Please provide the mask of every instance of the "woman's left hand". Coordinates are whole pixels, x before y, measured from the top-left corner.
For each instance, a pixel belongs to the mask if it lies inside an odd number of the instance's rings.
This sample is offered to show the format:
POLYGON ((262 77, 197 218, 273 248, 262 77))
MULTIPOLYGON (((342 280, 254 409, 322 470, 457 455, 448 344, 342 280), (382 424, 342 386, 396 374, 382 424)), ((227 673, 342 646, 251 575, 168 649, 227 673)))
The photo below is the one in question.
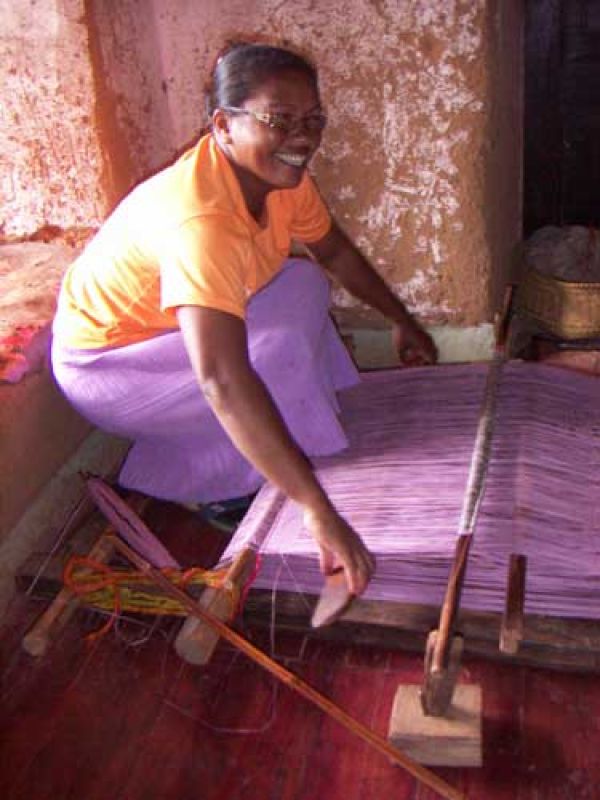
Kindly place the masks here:
POLYGON ((438 355, 436 346, 429 334, 424 331, 412 316, 408 316, 401 322, 394 322, 392 330, 392 337, 401 362, 404 366, 422 366, 436 363, 438 355))
POLYGON ((406 309, 401 301, 337 225, 333 222, 331 229, 319 242, 310 244, 310 250, 316 258, 339 283, 355 297, 378 311, 393 324, 393 337, 401 362, 408 366, 431 364, 437 362, 437 349, 432 339, 406 309))

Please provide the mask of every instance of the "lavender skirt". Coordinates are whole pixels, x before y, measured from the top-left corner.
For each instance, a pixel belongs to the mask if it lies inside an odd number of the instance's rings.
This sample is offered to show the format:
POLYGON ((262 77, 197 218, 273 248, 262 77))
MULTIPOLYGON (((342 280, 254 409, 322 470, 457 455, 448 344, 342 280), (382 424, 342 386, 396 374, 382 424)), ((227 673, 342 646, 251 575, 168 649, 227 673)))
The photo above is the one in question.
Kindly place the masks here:
MULTIPOLYGON (((128 346, 104 351, 76 350, 63 347, 55 339, 52 346, 52 365, 55 379, 68 400, 83 416, 103 430, 134 440, 120 474, 120 484, 155 497, 181 502, 208 502, 236 497, 255 491, 265 480, 234 447, 205 400, 193 373, 180 331, 128 346)), ((329 317, 329 285, 320 268, 306 260, 290 259, 275 279, 249 301, 247 320, 250 360, 272 395, 295 441, 308 456, 332 454, 348 446, 346 436, 339 422, 336 392, 359 382, 358 374, 329 317)))

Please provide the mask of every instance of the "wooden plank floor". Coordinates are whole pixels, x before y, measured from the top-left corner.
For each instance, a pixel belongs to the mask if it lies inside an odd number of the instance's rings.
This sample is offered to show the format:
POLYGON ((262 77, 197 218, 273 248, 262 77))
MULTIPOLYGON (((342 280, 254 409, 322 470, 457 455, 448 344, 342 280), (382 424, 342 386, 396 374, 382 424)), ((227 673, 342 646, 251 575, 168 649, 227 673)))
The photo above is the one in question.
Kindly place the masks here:
MULTIPOLYGON (((20 638, 45 604, 37 598, 19 595, 0 631, 0 797, 4 800, 262 800, 433 800, 436 796, 306 702, 227 645, 221 644, 207 669, 181 663, 171 645, 179 623, 165 619, 153 628, 130 620, 91 644, 83 637, 101 622, 97 614, 81 611, 60 634, 47 655, 37 661, 20 650, 20 638)), ((483 685, 484 768, 436 771, 450 783, 463 790, 470 800, 594 800, 600 797, 600 681, 597 676, 566 674, 466 659, 461 680, 483 685)), ((395 691, 399 683, 420 683, 422 670, 419 656, 305 639, 298 635, 275 632, 275 657, 368 726, 385 736, 395 691)), ((157 510, 152 526, 174 552, 184 540, 196 544, 207 562, 213 561, 223 542, 221 537, 183 519, 172 507, 164 506, 157 510)), ((267 651, 271 648, 270 631, 246 630, 247 635, 267 651)))

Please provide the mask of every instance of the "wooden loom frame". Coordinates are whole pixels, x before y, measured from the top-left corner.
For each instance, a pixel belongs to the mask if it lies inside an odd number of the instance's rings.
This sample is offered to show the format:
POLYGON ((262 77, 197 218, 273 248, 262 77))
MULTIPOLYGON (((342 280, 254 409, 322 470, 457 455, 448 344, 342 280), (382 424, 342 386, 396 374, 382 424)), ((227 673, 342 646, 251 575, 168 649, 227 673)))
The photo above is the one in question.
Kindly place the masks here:
MULTIPOLYGON (((451 628, 460 632, 464 640, 464 651, 472 655, 523 665, 595 673, 600 672, 600 620, 527 614, 523 612, 526 571, 525 557, 513 552, 507 564, 506 599, 504 614, 461 609, 459 603, 463 577, 451 574, 449 580, 458 577, 457 595, 453 600, 451 628)), ((403 649, 422 653, 426 650, 428 637, 440 621, 440 606, 387 601, 375 601, 356 598, 341 612, 335 624, 315 631, 311 624, 312 610, 307 609, 306 598, 300 599, 294 592, 278 591, 274 599, 272 591, 251 589, 248 594, 244 610, 248 621, 253 620, 262 625, 271 625, 274 614, 279 627, 311 635, 368 645, 403 649)), ((494 319, 495 353, 490 372, 511 355, 508 349, 516 286, 509 284, 505 290, 502 307, 494 319)), ((465 566, 468 552, 462 552, 459 541, 453 566, 465 566)))
MULTIPOLYGON (((553 666, 562 668, 596 670, 600 664, 600 622, 562 620, 554 618, 521 616, 524 574, 518 558, 511 560, 508 583, 509 587, 506 620, 501 626, 501 615, 458 611, 458 600, 468 548, 464 548, 464 538, 460 536, 449 588, 455 580, 458 596, 451 606, 449 633, 453 634, 456 621, 466 637, 466 651, 487 655, 495 654, 496 644, 491 641, 503 632, 511 640, 513 651, 515 642, 523 637, 524 645, 510 660, 542 666, 553 666)), ((409 649, 422 648, 427 634, 439 621, 439 607, 376 602, 357 599, 344 613, 339 623, 324 630, 324 634, 340 639, 350 632, 354 643, 376 644, 388 647, 400 644, 409 649)), ((309 632, 309 619, 304 603, 299 605, 300 599, 291 593, 279 593, 275 602, 279 626, 309 632), (283 617, 282 598, 287 618, 283 617)), ((247 602, 247 610, 258 621, 264 611, 270 622, 272 618, 272 593, 253 589, 247 602)), ((231 568, 228 580, 235 583, 239 575, 241 582, 255 561, 255 552, 243 551, 231 568)), ((223 603, 224 592, 212 590, 207 595, 209 608, 216 613, 206 615, 207 619, 221 617, 221 607, 226 616, 231 607, 227 597, 223 603)), ((189 620, 197 624, 204 616, 199 605, 191 610, 189 620)), ((217 627, 212 643, 202 645, 211 652, 222 630, 217 627)), ((120 517, 128 516, 143 524, 127 507, 120 517)), ((455 671, 448 683, 451 697, 457 672, 455 671)), ((185 649, 177 649, 185 658, 185 649)), ((115 542, 114 537, 108 537, 111 544, 115 542)), ((104 510, 95 495, 95 502, 104 510)), ((211 624, 211 635, 216 628, 211 624)), ((119 519, 112 523, 118 527, 119 519)))
MULTIPOLYGON (((354 643, 421 649, 430 647, 425 639, 438 624, 442 631, 446 614, 445 642, 451 642, 458 627, 465 638, 467 652, 538 666, 591 671, 597 671, 600 666, 600 621, 579 620, 542 616, 522 616, 526 564, 522 556, 514 553, 510 560, 507 579, 507 599, 505 615, 460 610, 459 605, 462 583, 469 547, 465 537, 461 536, 458 541, 456 554, 441 615, 437 606, 356 600, 342 613, 338 624, 318 633, 329 638, 344 639, 349 633, 354 643), (497 641, 504 655, 498 652, 497 641)), ((270 591, 252 590, 246 605, 247 615, 257 621, 272 621, 274 602, 278 626, 313 633, 305 604, 292 592, 280 592, 274 601, 270 591)), ((219 590, 208 590, 199 605, 191 600, 189 622, 196 626, 192 638, 198 645, 198 630, 203 638, 204 623, 209 623, 211 641, 202 640, 207 660, 220 634, 229 639, 228 628, 218 622, 229 615, 230 602, 219 590)), ((253 551, 244 551, 232 565, 227 579, 229 583, 244 582, 255 560, 253 551)), ((186 641, 190 640, 189 632, 179 639, 178 651, 186 658, 186 641)), ((110 535, 104 542, 127 554, 127 549, 110 535)), ((456 669, 449 681, 450 700, 457 674, 456 669)), ((426 660, 425 678, 432 674, 431 663, 426 660)), ((456 795, 449 789, 448 797, 456 795)), ((130 558, 135 562, 135 552, 130 558)))
MULTIPOLYGON (((465 653, 512 663, 574 671, 600 672, 600 620, 527 614, 523 613, 526 564, 524 557, 515 552, 507 560, 505 613, 473 611, 456 607, 452 628, 463 635, 465 653)), ((429 632, 436 628, 440 619, 440 606, 388 601, 375 601, 357 598, 341 613, 335 624, 316 630, 310 625, 314 607, 307 607, 307 599, 289 591, 278 590, 275 594, 269 589, 249 589, 244 610, 247 621, 271 626, 274 612, 278 627, 321 637, 423 652, 429 632)), ((196 659, 193 637, 179 651, 185 657, 192 652, 192 660, 196 659)), ((317 595, 311 595, 313 604, 318 604, 317 595)))

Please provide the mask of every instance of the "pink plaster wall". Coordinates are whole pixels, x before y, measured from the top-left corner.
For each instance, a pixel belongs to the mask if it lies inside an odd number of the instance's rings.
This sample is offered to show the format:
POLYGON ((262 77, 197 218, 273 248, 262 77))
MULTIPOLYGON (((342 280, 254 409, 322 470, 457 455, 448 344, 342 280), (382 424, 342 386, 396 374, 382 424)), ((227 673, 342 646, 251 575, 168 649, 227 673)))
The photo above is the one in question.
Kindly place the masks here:
POLYGON ((105 200, 102 186, 103 158, 95 122, 95 94, 83 0, 0 0, 0 233, 6 237, 25 236, 49 225, 65 228, 84 228, 96 225, 105 213, 105 200))
MULTIPOLYGON (((2 44, 17 68, 13 76, 0 68, 15 95, 10 111, 16 121, 11 136, 23 159, 12 170, 10 229, 35 229, 43 220, 67 227, 94 223, 135 182, 165 162, 204 125, 202 85, 217 48, 226 37, 252 35, 274 42, 288 41, 308 53, 320 66, 323 95, 331 120, 313 170, 332 211, 412 309, 427 321, 473 325, 490 319, 509 268, 509 255, 520 234, 520 71, 521 3, 517 0, 330 0, 316 5, 312 0, 168 0, 87 0, 22 0, 18 14, 9 0, 0 0, 18 37, 2 44), (29 66, 41 41, 50 67, 29 66), (34 91, 41 115, 28 113, 27 91, 34 91), (34 6, 45 11, 43 25, 32 12, 34 6), (34 185, 35 197, 22 194, 34 185)), ((339 292, 337 303, 357 308, 339 292)))

